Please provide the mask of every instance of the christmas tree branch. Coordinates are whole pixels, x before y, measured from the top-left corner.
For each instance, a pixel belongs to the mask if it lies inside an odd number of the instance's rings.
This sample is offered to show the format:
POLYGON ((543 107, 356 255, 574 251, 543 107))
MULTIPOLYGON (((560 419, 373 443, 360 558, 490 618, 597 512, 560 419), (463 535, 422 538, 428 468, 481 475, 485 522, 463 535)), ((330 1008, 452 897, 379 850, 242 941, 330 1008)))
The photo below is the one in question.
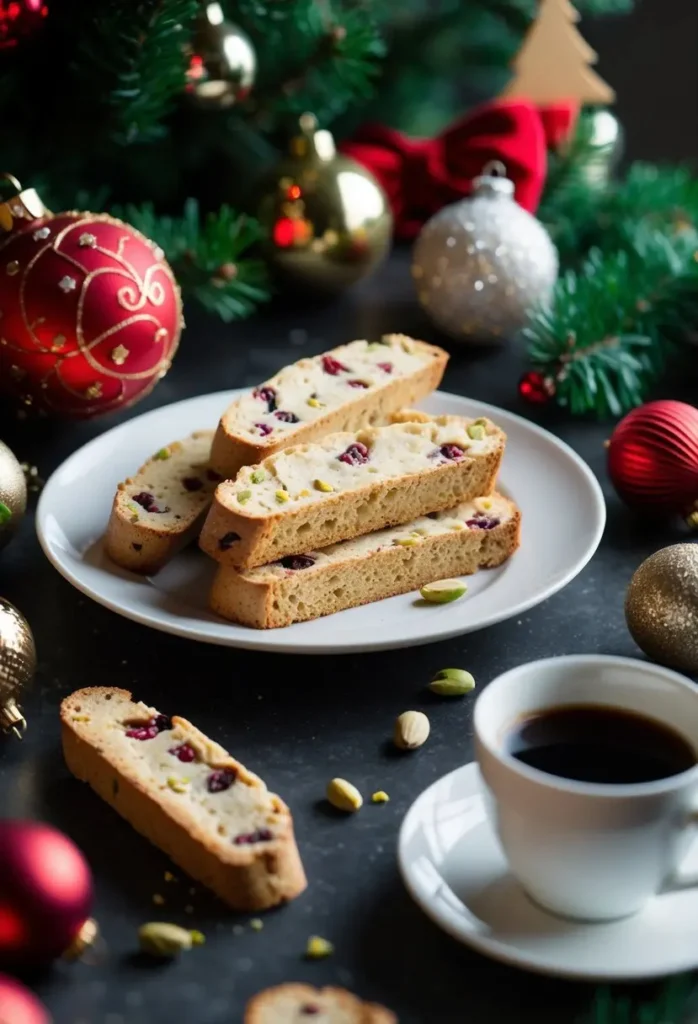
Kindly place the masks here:
POLYGON ((270 293, 266 264, 253 254, 262 234, 256 220, 238 214, 225 206, 202 221, 196 200, 191 199, 186 202, 183 217, 157 216, 151 203, 138 206, 129 205, 113 211, 159 245, 172 267, 185 295, 195 299, 226 322, 248 316, 259 305, 268 300, 270 293))

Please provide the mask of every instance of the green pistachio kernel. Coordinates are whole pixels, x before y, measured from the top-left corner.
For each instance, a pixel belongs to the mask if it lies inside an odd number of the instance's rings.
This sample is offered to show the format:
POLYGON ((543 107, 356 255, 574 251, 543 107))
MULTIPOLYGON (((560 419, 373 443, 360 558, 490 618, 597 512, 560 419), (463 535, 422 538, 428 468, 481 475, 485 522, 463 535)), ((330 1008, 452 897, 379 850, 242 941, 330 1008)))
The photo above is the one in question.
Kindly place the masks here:
POLYGON ((424 600, 431 603, 449 603, 456 600, 464 595, 467 590, 467 585, 460 580, 456 579, 447 579, 438 581, 428 584, 421 588, 420 593, 424 600))
POLYGON ((485 436, 485 427, 479 423, 473 423, 467 426, 467 433, 470 438, 476 440, 482 440, 485 436))
POLYGON ((475 680, 472 674, 464 670, 456 668, 447 668, 439 671, 428 686, 431 691, 441 696, 452 697, 464 695, 475 688, 475 680))
POLYGON ((138 933, 141 950, 153 956, 173 958, 180 952, 189 950, 195 945, 203 945, 204 937, 201 932, 191 931, 176 925, 164 922, 150 922, 141 926, 138 933))
POLYGON ((414 537, 404 537, 400 538, 395 538, 393 542, 396 545, 408 547, 418 545, 418 540, 414 537))
POLYGON ((171 456, 171 452, 169 448, 165 447, 157 452, 154 457, 157 460, 168 460, 171 456))
POLYGON ((262 469, 257 469, 252 472, 250 478, 252 483, 257 484, 263 482, 266 478, 266 472, 262 469))
POLYGON ((282 489, 278 489, 275 493, 276 501, 279 503, 285 503, 289 500, 289 496, 288 492, 282 489))
POLYGON ((245 504, 252 496, 251 490, 245 490, 237 493, 237 499, 240 504, 245 504))

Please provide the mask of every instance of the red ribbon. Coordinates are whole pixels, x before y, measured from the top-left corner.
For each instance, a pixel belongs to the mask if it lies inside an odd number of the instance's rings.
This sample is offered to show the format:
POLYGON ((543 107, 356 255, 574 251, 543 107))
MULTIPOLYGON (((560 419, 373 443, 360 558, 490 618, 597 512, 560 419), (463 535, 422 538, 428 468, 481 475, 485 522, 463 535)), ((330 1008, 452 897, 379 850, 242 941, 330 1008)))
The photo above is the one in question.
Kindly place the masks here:
POLYGON ((542 111, 526 100, 499 101, 480 107, 433 139, 415 140, 381 124, 367 125, 341 147, 341 151, 372 171, 386 191, 394 216, 396 237, 413 239, 427 219, 444 206, 470 194, 473 181, 489 161, 500 160, 515 185, 515 197, 520 205, 533 213, 537 208, 545 181, 547 160, 547 143, 559 142, 565 130, 570 131, 574 118, 572 104, 556 104, 557 113, 545 119, 542 111))

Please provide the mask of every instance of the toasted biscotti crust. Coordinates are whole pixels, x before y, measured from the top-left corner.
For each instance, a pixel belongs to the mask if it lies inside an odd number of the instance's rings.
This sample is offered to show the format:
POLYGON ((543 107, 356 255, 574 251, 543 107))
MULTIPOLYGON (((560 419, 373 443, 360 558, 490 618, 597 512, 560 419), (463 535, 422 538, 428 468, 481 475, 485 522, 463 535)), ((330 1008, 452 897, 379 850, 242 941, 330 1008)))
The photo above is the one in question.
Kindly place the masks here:
MULTIPOLYGON (((423 358, 423 364, 408 375, 386 378, 385 382, 368 390, 348 390, 346 401, 307 421, 302 421, 278 434, 255 441, 241 432, 235 416, 239 400, 232 404, 221 419, 214 438, 211 451, 211 465, 224 479, 233 479, 242 466, 257 463, 286 447, 315 441, 331 433, 356 430, 365 425, 380 425, 388 422, 391 413, 399 408, 413 404, 437 388, 443 376, 449 356, 443 349, 400 335, 385 335, 386 352, 381 356, 390 359, 390 346, 409 345, 414 352, 423 358)), ((306 359, 283 371, 287 374, 297 369, 299 375, 311 361, 306 359)), ((331 356, 344 355, 347 345, 323 354, 331 356)), ((277 381, 275 376, 259 387, 274 387, 277 381)))
POLYGON ((494 487, 505 446, 506 435, 488 419, 475 421, 441 415, 426 422, 404 422, 358 433, 332 435, 317 444, 290 448, 254 467, 244 467, 234 482, 226 481, 218 487, 199 539, 200 547, 219 563, 247 569, 355 537, 456 505, 472 497, 489 494, 494 487), (338 457, 358 442, 369 452, 365 464, 348 466, 338 457), (272 507, 280 483, 296 473, 296 485, 280 506, 272 507), (457 459, 441 456, 439 446, 446 441, 459 443, 457 459), (314 476, 336 474, 335 484, 327 491, 312 482, 314 476), (468 431, 476 427, 484 435, 470 441, 468 431), (255 483, 261 473, 263 481, 255 483))
POLYGON ((118 565, 131 571, 146 575, 154 575, 180 550, 197 537, 220 478, 208 465, 213 431, 197 431, 182 441, 175 442, 161 449, 142 466, 134 476, 119 484, 114 498, 104 544, 107 555, 118 565), (159 505, 170 509, 164 513, 152 513, 133 501, 133 496, 140 492, 152 493, 159 505), (182 480, 187 480, 196 489, 187 490, 182 480))
POLYGON ((517 550, 520 538, 520 512, 512 502, 497 493, 445 512, 436 522, 424 517, 396 529, 379 531, 371 536, 345 542, 314 554, 315 564, 297 569, 286 569, 278 564, 240 572, 230 567, 219 566, 210 595, 210 608, 224 618, 255 628, 277 628, 312 619, 414 590, 437 579, 457 577, 500 565, 517 550), (467 528, 466 523, 474 517, 497 517, 499 524, 491 528, 467 528), (442 532, 425 535, 419 531, 439 527, 442 532))
POLYGON ((289 983, 265 990, 254 997, 246 1007, 243 1024, 295 1024, 306 1016, 310 1019, 320 1013, 323 1024, 391 1024, 398 1024, 397 1017, 390 1011, 380 1005, 363 1002, 347 990, 331 987, 319 989, 303 984, 289 983))
POLYGON ((237 774, 237 785, 251 786, 273 820, 273 841, 248 845, 235 845, 215 830, 215 824, 201 825, 182 792, 155 788, 151 779, 143 776, 119 747, 123 733, 119 723, 148 721, 159 713, 141 702, 132 702, 130 692, 119 688, 93 687, 76 691, 61 703, 63 753, 69 769, 79 779, 86 782, 134 828, 171 857, 189 875, 218 894, 228 905, 237 910, 262 910, 294 898, 306 888, 306 879, 295 842, 291 814, 278 796, 267 792, 265 784, 187 721, 173 716, 171 721, 177 743, 182 739, 196 748, 209 767, 233 769, 237 774))

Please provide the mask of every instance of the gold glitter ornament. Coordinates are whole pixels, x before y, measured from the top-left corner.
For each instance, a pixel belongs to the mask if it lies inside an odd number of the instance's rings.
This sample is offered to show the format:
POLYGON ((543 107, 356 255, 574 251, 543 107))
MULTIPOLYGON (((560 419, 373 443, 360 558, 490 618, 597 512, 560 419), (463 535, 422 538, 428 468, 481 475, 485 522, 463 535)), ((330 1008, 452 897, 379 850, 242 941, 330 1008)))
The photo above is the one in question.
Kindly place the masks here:
POLYGON ((7 544, 22 520, 26 508, 27 498, 27 483, 23 469, 8 446, 0 440, 0 550, 7 544))
POLYGON ((698 672, 698 544, 684 543, 664 548, 647 558, 634 573, 626 594, 625 613, 628 628, 636 643, 652 660, 690 672, 698 672))
POLYGON ((36 667, 36 650, 33 636, 26 618, 7 600, 0 598, 0 731, 13 731, 19 739, 26 726, 26 721, 19 706, 20 695, 33 678, 36 667))
POLYGON ((349 157, 337 153, 332 135, 328 131, 319 130, 315 116, 306 112, 299 120, 300 132, 291 141, 288 154, 259 185, 260 202, 258 215, 266 234, 265 254, 279 278, 294 289, 312 293, 337 294, 372 272, 385 257, 390 247, 392 235, 392 216, 386 194, 374 176, 365 168, 349 157))
POLYGON ((188 60, 186 94, 199 108, 224 109, 247 99, 254 85, 257 66, 256 54, 252 42, 239 26, 225 19, 220 3, 203 2, 186 55, 188 60))
POLYGON ((531 309, 549 303, 558 272, 557 252, 547 232, 540 222, 515 202, 513 182, 506 177, 504 165, 492 161, 475 181, 472 195, 440 210, 423 228, 414 246, 412 274, 421 304, 436 326, 454 338, 494 341, 512 336, 526 325, 531 309))

